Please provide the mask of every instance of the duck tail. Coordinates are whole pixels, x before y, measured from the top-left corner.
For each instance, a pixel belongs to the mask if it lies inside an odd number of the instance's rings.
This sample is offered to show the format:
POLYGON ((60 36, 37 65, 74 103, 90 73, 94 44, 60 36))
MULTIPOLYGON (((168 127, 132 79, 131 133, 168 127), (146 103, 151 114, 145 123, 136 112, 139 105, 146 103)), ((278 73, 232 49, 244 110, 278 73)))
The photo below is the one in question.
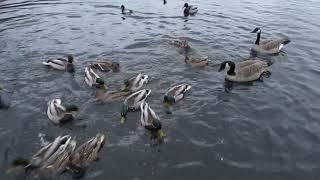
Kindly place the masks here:
POLYGON ((47 61, 43 61, 42 63, 43 65, 47 65, 48 67, 49 63, 47 61))

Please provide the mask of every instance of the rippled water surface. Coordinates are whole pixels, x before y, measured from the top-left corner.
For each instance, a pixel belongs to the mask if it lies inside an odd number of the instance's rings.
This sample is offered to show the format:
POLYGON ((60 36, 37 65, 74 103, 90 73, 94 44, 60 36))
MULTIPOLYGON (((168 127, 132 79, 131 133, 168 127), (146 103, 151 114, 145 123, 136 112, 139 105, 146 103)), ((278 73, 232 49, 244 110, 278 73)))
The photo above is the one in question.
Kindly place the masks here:
MULTIPOLYGON (((92 165, 84 179, 191 179, 276 179, 283 180, 320 179, 320 100, 319 82, 320 68, 319 63, 320 1, 312 0, 301 1, 295 0, 236 1, 230 0, 187 1, 199 6, 199 13, 186 22, 182 15, 183 0, 169 0, 165 6, 161 0, 132 0, 128 1, 110 0, 90 0, 84 1, 70 0, 36 0, 32 1, 12 0, 1 0, 0 7, 0 83, 7 89, 1 94, 11 100, 11 108, 7 110, 0 110, 0 171, 0 179, 24 179, 23 176, 5 175, 4 171, 12 159, 17 156, 29 157, 40 148, 39 132, 45 134, 45 139, 50 140, 59 135, 72 133, 80 143, 100 132, 107 135, 106 144, 100 154, 100 160, 92 165), (117 73, 107 73, 103 76, 110 88, 118 88, 124 79, 131 77, 140 72, 147 74, 152 77, 148 87, 152 89, 148 102, 161 118, 167 136, 163 144, 151 147, 150 134, 139 125, 140 112, 129 113, 127 125, 119 126, 119 113, 120 102, 102 104, 90 102, 94 92, 84 82, 84 67, 99 57, 108 58, 121 63, 121 71, 117 73), (280 56, 270 57, 275 63, 270 67, 271 77, 261 82, 255 82, 249 85, 234 85, 231 91, 226 92, 223 73, 219 73, 217 64, 227 60, 238 62, 249 57, 250 49, 255 40, 255 35, 249 32, 257 26, 262 27, 262 37, 285 35, 291 37, 291 42, 280 56), (46 116, 47 101, 60 96, 67 102, 81 105, 81 111, 77 120, 64 126, 54 126, 46 116), (194 69, 184 64, 184 57, 180 50, 169 45, 168 41, 173 38, 187 38, 192 48, 188 53, 194 56, 210 56, 211 65, 203 69, 194 69), (170 86, 182 82, 190 83, 193 87, 184 100, 174 106, 172 114, 166 114, 161 101, 163 95, 170 86), (72 74, 51 70, 42 66, 41 61, 49 57, 63 55, 71 52, 75 57, 76 72, 72 74), (122 21, 119 8, 122 3, 136 12, 122 21)), ((63 174, 56 179, 71 179, 70 174, 63 174)))

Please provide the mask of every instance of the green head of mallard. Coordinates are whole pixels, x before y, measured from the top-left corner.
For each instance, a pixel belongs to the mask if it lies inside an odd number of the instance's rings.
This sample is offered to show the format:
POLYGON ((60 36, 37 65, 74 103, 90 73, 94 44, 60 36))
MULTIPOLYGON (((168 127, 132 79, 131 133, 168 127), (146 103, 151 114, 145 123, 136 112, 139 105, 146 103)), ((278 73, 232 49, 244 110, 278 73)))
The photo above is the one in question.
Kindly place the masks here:
POLYGON ((164 99, 163 102, 166 107, 170 107, 171 105, 175 103, 175 98, 171 96, 166 95, 165 97, 164 95, 164 99))
POLYGON ((154 119, 152 122, 152 124, 148 126, 146 126, 146 130, 147 129, 155 133, 157 133, 157 136, 161 138, 165 137, 166 135, 163 129, 162 130, 162 125, 160 121, 158 119, 154 119))
POLYGON ((93 86, 99 89, 105 90, 109 89, 108 88, 105 84, 104 80, 100 78, 97 78, 96 81, 96 83, 91 86, 93 86))
POLYGON ((17 168, 21 166, 24 168, 26 168, 30 166, 31 164, 29 160, 22 158, 16 158, 10 165, 8 169, 6 170, 6 174, 10 174, 16 171, 17 168))
POLYGON ((123 124, 125 123, 128 110, 129 110, 128 104, 125 102, 122 104, 121 111, 121 118, 120 123, 123 124))

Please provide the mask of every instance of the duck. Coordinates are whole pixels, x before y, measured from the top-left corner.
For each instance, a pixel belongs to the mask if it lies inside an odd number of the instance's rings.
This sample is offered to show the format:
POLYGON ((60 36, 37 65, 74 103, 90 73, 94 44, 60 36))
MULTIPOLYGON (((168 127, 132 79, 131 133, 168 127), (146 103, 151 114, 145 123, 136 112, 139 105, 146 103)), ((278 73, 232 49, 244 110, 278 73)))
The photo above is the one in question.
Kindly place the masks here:
POLYGON ((203 67, 208 66, 209 62, 209 57, 207 56, 196 58, 190 58, 189 56, 185 56, 185 63, 191 65, 193 67, 203 67))
POLYGON ((83 176, 85 172, 85 170, 93 161, 97 161, 99 157, 98 156, 98 155, 104 144, 105 140, 105 136, 102 134, 98 133, 95 137, 92 138, 78 147, 72 154, 70 158, 70 162, 67 167, 69 171, 73 172, 73 177, 79 178, 83 176))
POLYGON ((288 37, 280 37, 269 39, 264 41, 260 41, 261 33, 261 29, 260 27, 256 27, 251 33, 257 33, 257 37, 254 45, 251 50, 252 52, 261 54, 270 55, 274 55, 279 53, 283 47, 289 43, 290 43, 290 41, 288 37))
POLYGON ((148 96, 150 95, 151 91, 150 89, 143 89, 141 90, 140 90, 131 94, 127 97, 125 99, 122 105, 121 110, 121 118, 120 123, 123 125, 126 119, 127 113, 129 111, 135 111, 139 109, 142 103, 144 103, 148 96))
POLYGON ((103 61, 96 62, 90 65, 90 67, 99 71, 104 72, 110 72, 110 71, 114 72, 118 72, 120 71, 120 67, 119 63, 105 60, 103 61))
POLYGON ((74 112, 78 111, 78 107, 76 105, 72 105, 64 106, 63 107, 61 99, 54 99, 48 102, 47 115, 50 120, 55 124, 60 124, 69 121, 73 119, 73 112, 74 112))
POLYGON ((91 87, 102 88, 107 89, 107 85, 106 87, 104 80, 98 75, 96 71, 89 66, 85 68, 85 82, 91 87))
POLYGON ((187 3, 185 3, 183 9, 184 7, 184 16, 186 17, 195 15, 198 11, 198 8, 195 6, 190 5, 187 3))
POLYGON ((72 55, 67 55, 67 59, 63 58, 58 58, 50 59, 46 61, 42 62, 42 64, 50 67, 57 70, 61 70, 69 72, 74 72, 74 68, 73 64, 74 58, 72 55))
POLYGON ((122 88, 121 87, 121 91, 126 91, 135 92, 141 89, 144 85, 148 83, 149 76, 144 74, 139 73, 136 77, 131 78, 124 81, 124 84, 122 88))
POLYGON ((31 159, 17 158, 12 163, 7 171, 7 173, 15 172, 16 168, 21 166, 27 171, 31 171, 33 175, 38 176, 50 176, 62 173, 66 170, 69 163, 70 158, 76 147, 76 143, 69 134, 64 136, 58 136, 54 141, 43 147, 39 151, 33 155, 31 159))
POLYGON ((163 102, 165 105, 165 106, 170 107, 168 106, 172 105, 177 102, 184 98, 185 93, 189 90, 190 90, 192 86, 188 84, 182 84, 171 87, 167 92, 166 92, 164 97, 163 102))
POLYGON ((171 40, 169 44, 174 46, 178 48, 190 48, 189 44, 187 40, 183 39, 179 40, 181 39, 173 39, 175 40, 171 40))
POLYGON ((162 123, 161 125, 160 119, 153 110, 148 104, 146 101, 145 103, 141 103, 141 107, 140 105, 141 111, 141 116, 140 120, 142 125, 143 126, 147 129, 159 135, 160 139, 161 138, 165 136, 165 133, 162 128, 162 123))
POLYGON ((223 70, 225 70, 225 78, 230 81, 235 82, 249 82, 254 81, 260 79, 261 75, 265 74, 270 75, 270 73, 267 68, 269 66, 267 62, 262 60, 257 59, 255 60, 246 60, 241 62, 237 64, 231 61, 224 61, 220 66, 219 72, 223 70))
POLYGON ((134 12, 132 10, 126 9, 124 5, 121 5, 121 13, 124 15, 130 15, 134 12))
POLYGON ((129 91, 125 91, 113 90, 98 88, 96 91, 95 95, 95 99, 99 101, 106 102, 111 102, 124 100, 127 96, 131 94, 131 92, 129 91))

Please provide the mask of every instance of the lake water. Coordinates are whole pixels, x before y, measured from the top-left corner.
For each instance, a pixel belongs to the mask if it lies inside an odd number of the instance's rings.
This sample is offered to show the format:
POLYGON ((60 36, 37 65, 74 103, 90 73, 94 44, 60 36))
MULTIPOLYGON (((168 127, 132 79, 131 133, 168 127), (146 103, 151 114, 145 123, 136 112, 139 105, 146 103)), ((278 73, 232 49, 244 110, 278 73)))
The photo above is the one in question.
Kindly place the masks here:
MULTIPOLYGON (((100 154, 100 160, 92 165, 83 179, 117 179, 148 180, 181 179, 188 180, 201 179, 318 180, 320 176, 320 103, 319 77, 320 73, 319 59, 320 53, 320 0, 278 0, 254 1, 244 0, 186 1, 199 6, 199 13, 185 22, 182 8, 185 1, 169 0, 165 6, 162 0, 132 0, 128 1, 110 0, 89 0, 85 1, 69 0, 35 0, 31 1, 15 0, 1 0, 0 5, 0 82, 6 89, 2 96, 11 100, 11 107, 7 110, 0 110, 0 179, 26 179, 22 176, 4 174, 4 172, 10 161, 17 156, 30 157, 40 148, 40 133, 45 135, 44 139, 49 141, 59 135, 70 134, 76 137, 79 144, 100 132, 107 135, 106 144, 100 154), (147 101, 160 117, 167 135, 164 144, 151 147, 150 134, 139 125, 140 113, 129 113, 127 123, 120 127, 119 120, 120 102, 102 104, 89 101, 95 92, 84 83, 84 68, 98 57, 105 57, 120 63, 122 70, 118 73, 107 73, 103 75, 110 88, 118 88, 124 79, 134 76, 139 72, 148 74, 152 78, 148 86, 153 91, 147 101), (256 27, 262 27, 262 38, 283 35, 290 36, 291 42, 279 56, 270 57, 274 64, 270 67, 271 77, 248 85, 233 85, 232 90, 226 91, 223 73, 218 72, 218 64, 226 60, 239 62, 248 57, 256 36, 250 33, 256 27), (63 126, 54 126, 46 117, 47 101, 60 96, 65 102, 80 104, 81 111, 77 120, 63 126), (184 57, 180 50, 169 45, 168 41, 173 38, 186 38, 192 47, 188 54, 195 56, 209 56, 211 60, 209 67, 202 69, 194 69, 184 64, 184 57), (169 86, 182 83, 189 83, 193 86, 184 99, 173 107, 172 114, 166 114, 162 104, 162 98, 169 86), (40 64, 44 59, 55 56, 61 56, 68 53, 74 54, 76 72, 72 74, 51 70, 40 64), (127 8, 134 10, 134 14, 122 20, 119 7, 123 2, 127 8)), ((70 173, 57 176, 56 179, 71 179, 70 173)))

